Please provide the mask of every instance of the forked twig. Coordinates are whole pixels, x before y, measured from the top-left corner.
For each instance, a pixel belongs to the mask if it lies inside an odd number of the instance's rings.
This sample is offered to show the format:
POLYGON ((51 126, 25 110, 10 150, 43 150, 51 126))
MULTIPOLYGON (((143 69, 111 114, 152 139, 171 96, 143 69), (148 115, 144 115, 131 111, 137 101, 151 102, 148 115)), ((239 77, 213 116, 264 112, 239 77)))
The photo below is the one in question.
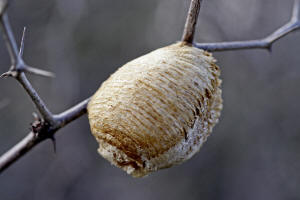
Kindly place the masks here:
POLYGON ((283 37, 292 32, 300 29, 300 18, 299 14, 300 6, 300 0, 295 0, 295 1, 291 18, 289 22, 278 29, 274 32, 268 36, 264 38, 255 40, 241 41, 226 42, 210 43, 194 43, 193 46, 202 49, 213 52, 214 51, 240 50, 243 49, 256 49, 258 48, 271 50, 273 43, 283 37))
POLYGON ((53 121, 51 112, 48 109, 43 101, 39 96, 28 80, 26 76, 23 71, 26 65, 25 64, 22 58, 23 51, 24 45, 24 38, 25 30, 23 33, 20 52, 18 50, 17 45, 11 28, 10 25, 8 17, 6 13, 3 13, 0 18, 0 25, 3 31, 4 39, 6 45, 11 59, 11 66, 8 72, 5 73, 1 75, 1 77, 5 77, 10 76, 15 77, 18 81, 23 87, 29 95, 31 98, 36 107, 39 111, 40 113, 47 122, 52 123, 53 121))
POLYGON ((77 105, 62 113, 54 116, 56 123, 55 125, 50 125, 46 123, 40 119, 36 119, 32 124, 32 131, 24 138, 0 157, 0 174, 7 168, 16 161, 28 152, 35 146, 41 142, 47 139, 53 139, 56 132, 61 128, 62 128, 69 123, 75 120, 87 112, 86 108, 89 101, 88 98, 77 105))
POLYGON ((5 11, 7 6, 7 0, 0 0, 0 27, 3 33, 4 41, 8 50, 11 62, 11 66, 7 73, 1 74, 1 77, 13 77, 21 84, 29 96, 39 112, 42 118, 36 118, 32 125, 32 130, 26 137, 0 157, 0 173, 30 150, 36 145, 42 141, 49 138, 53 140, 55 132, 69 123, 86 113, 86 109, 89 99, 85 100, 72 108, 60 114, 56 115, 52 114, 44 102, 26 77, 25 73, 30 73, 43 76, 53 76, 52 72, 49 72, 28 66, 23 60, 25 33, 26 29, 24 28, 20 47, 19 51, 12 31, 7 14, 5 11))

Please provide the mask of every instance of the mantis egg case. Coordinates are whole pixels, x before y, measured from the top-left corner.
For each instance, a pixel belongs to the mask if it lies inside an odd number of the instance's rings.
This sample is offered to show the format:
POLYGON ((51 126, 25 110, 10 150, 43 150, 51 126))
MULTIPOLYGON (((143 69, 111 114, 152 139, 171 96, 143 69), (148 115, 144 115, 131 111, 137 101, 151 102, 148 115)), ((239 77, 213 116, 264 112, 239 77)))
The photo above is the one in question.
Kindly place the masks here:
POLYGON ((179 42, 175 44, 156 50, 129 62, 120 68, 105 81, 94 95, 88 105, 88 114, 91 130, 99 144, 98 152, 114 165, 121 168, 134 177, 141 177, 156 170, 173 166, 191 158, 200 148, 211 132, 213 127, 218 121, 222 107, 222 103, 219 74, 219 69, 215 64, 215 60, 210 53, 179 42))

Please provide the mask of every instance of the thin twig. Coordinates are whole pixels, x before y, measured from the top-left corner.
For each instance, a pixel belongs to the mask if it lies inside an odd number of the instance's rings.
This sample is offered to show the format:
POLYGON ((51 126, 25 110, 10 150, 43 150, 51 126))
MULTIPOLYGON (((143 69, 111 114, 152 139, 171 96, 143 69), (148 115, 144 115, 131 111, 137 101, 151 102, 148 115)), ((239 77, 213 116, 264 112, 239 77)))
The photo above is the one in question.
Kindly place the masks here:
POLYGON ((55 120, 59 121, 59 125, 58 123, 59 128, 60 128, 64 126, 74 120, 81 116, 87 112, 87 105, 90 99, 91 98, 89 98, 85 100, 71 108, 61 113, 54 116, 55 120))
POLYGON ((16 78, 26 91, 29 96, 39 112, 45 121, 51 124, 54 123, 53 115, 52 114, 49 110, 44 102, 40 97, 31 84, 28 80, 26 76, 22 71, 16 78))
POLYGON ((23 54, 24 42, 24 38, 25 30, 24 30, 22 38, 20 51, 18 51, 17 44, 15 39, 6 13, 3 13, 3 14, 0 19, 3 32, 4 40, 8 50, 9 50, 9 54, 11 59, 12 65, 10 69, 7 73, 4 73, 5 76, 10 75, 16 78, 19 82, 24 88, 31 98, 36 107, 39 111, 43 118, 43 119, 49 123, 53 123, 53 118, 51 113, 48 109, 43 101, 32 86, 26 77, 26 76, 22 70, 27 67, 26 66, 21 56, 23 54))
POLYGON ((47 139, 52 139, 57 131, 86 113, 87 112, 86 108, 89 101, 89 98, 85 100, 66 111, 60 114, 56 115, 55 119, 58 124, 50 126, 48 124, 44 124, 42 121, 38 121, 39 127, 33 127, 33 131, 32 131, 24 138, 0 157, 0 174, 12 164, 28 152, 35 146, 41 142, 47 139))
POLYGON ((21 157, 30 150, 41 141, 36 139, 34 132, 30 132, 29 134, 13 147, 10 149, 0 157, 0 173, 10 166, 13 163, 21 157))
MULTIPOLYGON (((8 50, 11 61, 11 67, 8 72, 5 73, 0 76, 2 77, 11 76, 15 77, 19 74, 17 73, 26 72, 42 76, 53 77, 53 73, 38 69, 29 66, 24 62, 22 57, 24 48, 25 28, 24 28, 21 41, 20 50, 18 50, 17 44, 11 27, 9 21, 8 17, 6 13, 0 13, 0 28, 2 29, 3 33, 3 37, 8 50)), ((3 1, 1 0, 0 0, 1 3, 3 1)), ((3 10, 5 9, 0 9, 1 10, 5 11, 3 10)))
POLYGON ((273 43, 283 37, 292 32, 300 29, 300 23, 299 14, 300 6, 300 2, 299 0, 295 0, 295 1, 291 18, 289 22, 284 25, 268 36, 264 38, 256 40, 240 41, 227 42, 209 43, 194 43, 193 45, 197 48, 198 48, 213 52, 214 51, 240 50, 243 49, 255 49, 259 48, 264 49, 271 50, 273 43))
MULTIPOLYGON (((23 66, 21 66, 23 71, 26 72, 33 74, 47 77, 51 77, 51 78, 55 77, 54 73, 43 70, 26 65, 23 61, 23 66)), ((19 53, 19 59, 22 59, 24 51, 25 38, 26 28, 27 27, 24 27, 21 41, 19 53)))
POLYGON ((26 26, 25 28, 24 26, 23 31, 20 47, 19 54, 19 58, 22 58, 23 56, 24 50, 25 36, 26 30, 26 26))
POLYGON ((8 50, 12 65, 8 72, 4 73, 1 77, 11 76, 15 78, 23 87, 40 113, 42 118, 35 117, 35 120, 32 124, 32 130, 26 137, 0 157, 0 173, 24 155, 40 142, 49 138, 54 140, 54 134, 61 128, 80 117, 88 111, 86 109, 89 99, 87 99, 75 106, 57 115, 53 115, 28 80, 24 72, 29 72, 35 74, 46 76, 53 76, 53 74, 49 72, 31 67, 25 64, 22 57, 24 48, 25 27, 23 33, 19 52, 6 12, 5 14, 6 1, 0 0, 0 28, 2 28, 4 40, 8 50))
POLYGON ((46 77, 53 78, 55 77, 55 74, 51 72, 44 70, 36 68, 26 65, 25 66, 24 71, 29 73, 32 74, 46 77))
MULTIPOLYGON (((0 21, 3 33, 3 37, 9 53, 11 61, 13 67, 17 67, 18 54, 18 50, 17 45, 15 41, 15 39, 11 29, 7 14, 5 13, 3 13, 0 21)), ((14 68, 13 70, 15 70, 14 68)))
POLYGON ((187 17, 183 33, 181 41, 191 44, 193 43, 194 35, 198 17, 200 11, 202 0, 191 0, 191 1, 187 17))

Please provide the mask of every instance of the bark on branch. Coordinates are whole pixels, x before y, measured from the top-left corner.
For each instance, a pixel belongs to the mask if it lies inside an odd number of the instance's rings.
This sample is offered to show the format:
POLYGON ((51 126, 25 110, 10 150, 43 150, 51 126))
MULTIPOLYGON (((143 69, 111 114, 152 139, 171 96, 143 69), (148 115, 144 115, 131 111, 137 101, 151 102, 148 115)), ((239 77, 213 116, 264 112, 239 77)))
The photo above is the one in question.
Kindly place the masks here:
POLYGON ((191 44, 193 43, 194 35, 198 17, 200 11, 202 0, 191 0, 191 1, 187 17, 183 33, 182 37, 182 41, 191 44))
POLYGON ((69 123, 86 113, 86 107, 89 99, 87 99, 66 111, 56 115, 52 114, 37 92, 26 77, 25 73, 30 73, 43 76, 53 76, 52 72, 49 72, 28 66, 22 58, 24 49, 25 27, 24 30, 19 51, 12 31, 7 14, 5 11, 7 6, 7 1, 3 0, 0 0, 0 27, 2 31, 4 40, 8 50, 11 62, 11 67, 7 72, 1 75, 1 77, 13 77, 20 83, 31 99, 41 116, 41 118, 36 118, 32 125, 32 131, 28 135, 12 148, 5 153, 0 158, 0 173, 24 155, 39 143, 47 139, 54 139, 55 132, 69 123))
POLYGON ((203 49, 211 52, 216 51, 238 50, 245 49, 255 49, 259 48, 264 49, 271 50, 273 43, 283 37, 292 32, 300 29, 300 18, 299 14, 300 6, 300 2, 299 0, 295 0, 295 1, 292 14, 290 21, 278 29, 268 36, 264 38, 255 40, 241 41, 224 42, 210 43, 196 43, 192 44, 197 48, 203 49))

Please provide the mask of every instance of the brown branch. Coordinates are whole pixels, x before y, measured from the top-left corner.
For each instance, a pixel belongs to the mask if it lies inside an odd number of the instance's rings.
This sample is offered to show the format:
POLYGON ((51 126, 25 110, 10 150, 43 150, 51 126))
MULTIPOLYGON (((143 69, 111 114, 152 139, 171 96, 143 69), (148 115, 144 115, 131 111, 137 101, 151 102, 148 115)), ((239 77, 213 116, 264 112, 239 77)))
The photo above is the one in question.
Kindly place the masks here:
POLYGON ((191 0, 191 1, 187 17, 183 33, 181 41, 186 42, 190 44, 194 43, 193 42, 194 37, 195 29, 197 22, 198 16, 199 14, 202 1, 203 0, 191 0))
POLYGON ((210 43, 196 43, 192 44, 197 48, 202 49, 213 52, 214 51, 240 50, 243 49, 256 49, 258 48, 271 50, 273 43, 283 37, 292 32, 300 29, 300 18, 299 14, 300 6, 300 0, 295 0, 295 1, 292 14, 290 21, 265 38, 255 40, 241 41, 226 42, 210 43))
POLYGON ((1 77, 13 77, 21 84, 31 99, 37 109, 41 115, 42 119, 36 119, 32 124, 32 131, 23 139, 0 157, 0 173, 24 155, 39 143, 49 138, 54 140, 54 134, 61 128, 80 117, 88 111, 86 109, 89 99, 87 99, 75 106, 57 115, 53 115, 49 110, 39 95, 35 90, 27 78, 25 72, 31 73, 44 76, 52 76, 53 74, 49 72, 28 66, 23 60, 24 41, 25 33, 25 27, 24 30, 19 51, 10 25, 9 20, 5 10, 7 6, 7 1, 3 0, 0 0, 0 27, 3 33, 4 41, 7 47, 11 61, 11 66, 9 71, 1 75, 1 77))

